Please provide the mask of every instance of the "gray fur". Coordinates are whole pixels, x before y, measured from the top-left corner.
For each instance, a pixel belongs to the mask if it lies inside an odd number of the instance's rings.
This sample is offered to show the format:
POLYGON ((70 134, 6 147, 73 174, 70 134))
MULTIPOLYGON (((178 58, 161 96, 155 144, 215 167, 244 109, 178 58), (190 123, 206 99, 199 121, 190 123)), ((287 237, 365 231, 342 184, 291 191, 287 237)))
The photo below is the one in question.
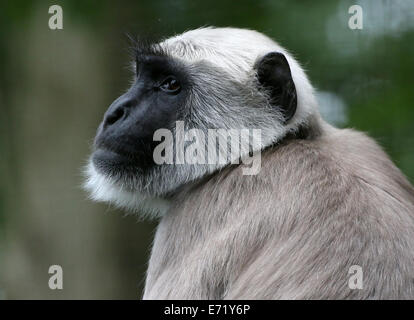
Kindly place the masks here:
POLYGON ((262 158, 262 169, 257 176, 241 176, 240 167, 227 169, 195 188, 184 190, 176 197, 168 214, 161 221, 155 238, 148 274, 144 298, 149 299, 377 299, 414 299, 414 190, 400 172, 376 144, 363 134, 350 130, 327 128, 316 138, 308 140, 290 140, 278 147, 264 152, 262 158), (362 291, 348 288, 349 268, 353 265, 361 265, 364 274, 362 291))
POLYGON ((135 210, 158 203, 156 211, 161 220, 157 230, 148 269, 144 299, 371 299, 414 298, 414 189, 377 144, 365 135, 349 129, 341 130, 331 127, 320 118, 312 87, 301 67, 287 51, 268 38, 254 31, 228 28, 206 28, 190 31, 160 43, 169 55, 181 61, 194 80, 193 92, 187 103, 186 128, 259 128, 263 130, 261 170, 257 176, 242 175, 242 166, 180 165, 160 166, 149 172, 139 173, 132 179, 104 176, 89 165, 87 186, 96 200, 110 201, 120 206, 135 210), (271 107, 265 94, 258 90, 253 67, 258 58, 271 51, 280 51, 287 57, 298 94, 297 113, 287 125, 282 124, 281 115, 271 107), (364 273, 362 290, 348 288, 349 268, 353 265, 360 265, 364 273))

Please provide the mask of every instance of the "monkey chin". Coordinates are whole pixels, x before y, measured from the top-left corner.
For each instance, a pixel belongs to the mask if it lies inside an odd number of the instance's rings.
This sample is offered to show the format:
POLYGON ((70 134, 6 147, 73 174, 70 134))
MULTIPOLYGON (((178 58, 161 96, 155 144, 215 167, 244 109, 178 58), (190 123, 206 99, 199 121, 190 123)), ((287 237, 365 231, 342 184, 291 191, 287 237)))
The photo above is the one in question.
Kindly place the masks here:
POLYGON ((141 218, 156 219, 161 218, 167 211, 169 207, 169 203, 167 200, 157 197, 148 196, 136 190, 131 190, 108 174, 103 173, 94 165, 93 155, 89 160, 84 170, 85 180, 83 187, 86 191, 88 191, 92 200, 100 202, 106 202, 114 205, 119 208, 126 209, 131 212, 137 213, 141 218))

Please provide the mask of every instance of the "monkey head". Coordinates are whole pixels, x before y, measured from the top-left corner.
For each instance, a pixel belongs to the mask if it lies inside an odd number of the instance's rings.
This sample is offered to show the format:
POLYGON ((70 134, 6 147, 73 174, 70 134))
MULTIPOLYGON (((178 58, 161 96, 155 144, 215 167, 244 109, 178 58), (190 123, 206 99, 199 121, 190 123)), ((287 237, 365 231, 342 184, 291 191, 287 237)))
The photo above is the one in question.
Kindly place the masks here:
MULTIPOLYGON (((185 149, 188 145, 177 131, 177 123, 181 123, 185 130, 197 129, 207 134, 210 129, 238 130, 247 129, 259 129, 261 133, 260 141, 254 145, 254 150, 244 150, 245 153, 256 152, 276 143, 308 122, 311 117, 317 114, 313 89, 301 67, 290 54, 271 39, 255 31, 231 28, 203 28, 190 31, 155 44, 137 43, 135 50, 134 79, 129 90, 113 102, 106 112, 100 125, 94 143, 94 149, 86 170, 87 179, 85 186, 95 200, 111 202, 119 206, 142 211, 156 203, 158 213, 162 213, 168 205, 168 198, 184 186, 197 181, 227 165, 231 161, 216 163, 179 163, 159 164, 153 157, 160 140, 155 138, 157 130, 164 129, 172 132, 172 141, 168 141, 176 150, 181 146, 185 149)), ((196 143, 205 145, 205 140, 199 139, 196 143)))

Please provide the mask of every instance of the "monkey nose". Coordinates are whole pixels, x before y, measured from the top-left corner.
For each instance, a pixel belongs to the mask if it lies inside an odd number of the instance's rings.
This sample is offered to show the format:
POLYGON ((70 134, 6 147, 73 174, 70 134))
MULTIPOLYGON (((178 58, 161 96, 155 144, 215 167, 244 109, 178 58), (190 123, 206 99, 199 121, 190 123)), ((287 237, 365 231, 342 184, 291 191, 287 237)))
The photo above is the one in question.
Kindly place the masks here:
POLYGON ((124 116, 125 112, 124 108, 117 108, 111 113, 107 115, 105 120, 104 127, 106 127, 112 125, 124 116))
POLYGON ((105 129, 116 124, 120 124, 121 122, 127 118, 129 112, 128 111, 131 107, 133 105, 133 101, 131 98, 122 96, 121 97, 114 101, 111 106, 110 106, 106 115, 105 114, 103 125, 103 129, 105 129))

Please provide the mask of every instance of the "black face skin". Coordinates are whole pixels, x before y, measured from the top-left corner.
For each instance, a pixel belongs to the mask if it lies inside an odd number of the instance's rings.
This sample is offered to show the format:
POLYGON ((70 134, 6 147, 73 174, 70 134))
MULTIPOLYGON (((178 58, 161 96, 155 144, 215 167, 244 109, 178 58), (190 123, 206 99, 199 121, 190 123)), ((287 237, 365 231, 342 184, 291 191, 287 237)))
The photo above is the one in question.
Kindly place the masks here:
POLYGON ((128 91, 113 102, 105 114, 95 139, 95 150, 92 157, 94 165, 99 171, 115 177, 121 173, 136 173, 140 170, 145 170, 155 165, 153 161, 153 151, 158 142, 153 142, 153 135, 156 130, 162 128, 171 129, 175 126, 175 122, 182 117, 186 94, 189 89, 188 76, 183 72, 184 66, 162 54, 145 54, 137 56, 137 75, 134 83, 128 91))

